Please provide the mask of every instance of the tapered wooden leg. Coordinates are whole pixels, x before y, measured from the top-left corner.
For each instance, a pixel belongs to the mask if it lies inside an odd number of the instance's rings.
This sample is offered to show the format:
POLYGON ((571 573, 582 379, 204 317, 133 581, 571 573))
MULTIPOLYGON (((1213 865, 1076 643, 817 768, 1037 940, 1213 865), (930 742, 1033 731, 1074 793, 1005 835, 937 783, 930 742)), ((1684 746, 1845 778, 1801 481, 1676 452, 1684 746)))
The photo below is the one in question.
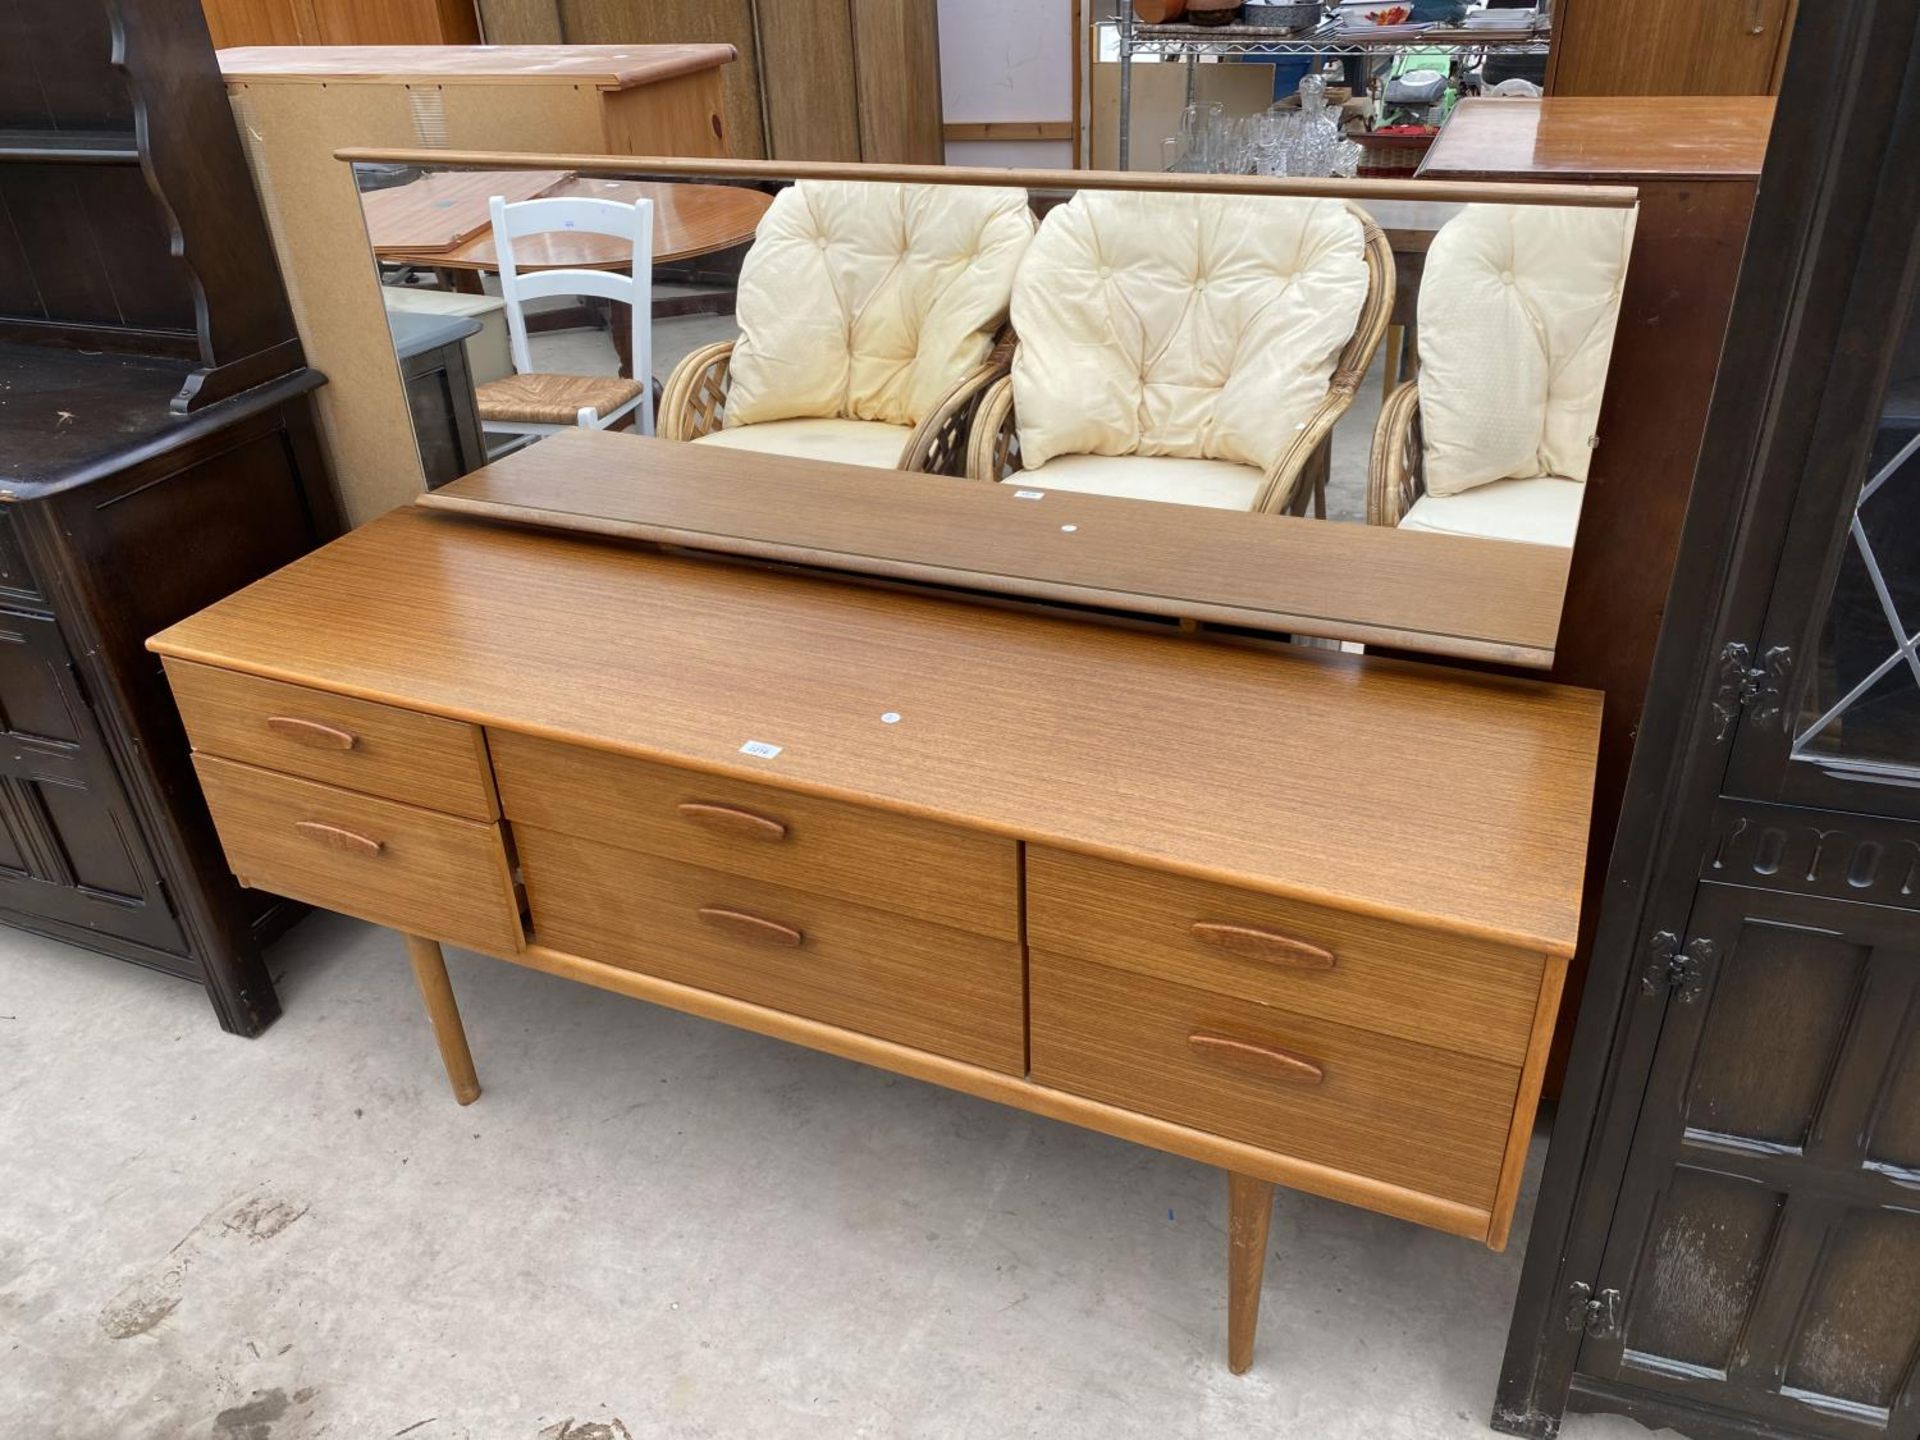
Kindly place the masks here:
POLYGON ((440 945, 434 941, 407 934, 405 939, 410 959, 456 1100, 463 1106, 475 1101, 481 1092, 440 945))
POLYGON ((1229 1187, 1229 1367, 1234 1374, 1244 1373, 1252 1363, 1275 1186, 1269 1182, 1227 1171, 1229 1187))

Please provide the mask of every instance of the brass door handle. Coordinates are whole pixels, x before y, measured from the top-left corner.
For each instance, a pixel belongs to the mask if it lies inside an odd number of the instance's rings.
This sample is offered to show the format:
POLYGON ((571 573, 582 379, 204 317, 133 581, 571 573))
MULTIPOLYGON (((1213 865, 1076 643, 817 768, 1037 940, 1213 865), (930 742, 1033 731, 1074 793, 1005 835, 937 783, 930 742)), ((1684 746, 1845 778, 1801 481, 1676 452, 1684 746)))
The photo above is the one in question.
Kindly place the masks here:
POLYGON ((799 929, 741 911, 719 906, 702 906, 697 913, 702 922, 742 939, 787 948, 796 948, 804 943, 804 934, 799 929))
POLYGON ((1248 958, 1264 960, 1293 968, 1320 970, 1332 970, 1338 961, 1336 955, 1327 949, 1269 930, 1229 923, 1200 921, 1192 924, 1190 933, 1201 943, 1248 958))
POLYGON ((1317 1085, 1324 1079, 1324 1068, 1316 1062, 1276 1049, 1207 1032, 1197 1032, 1188 1036, 1188 1045, 1196 1054, 1265 1078, 1317 1085))
POLYGON ((286 738, 307 746, 322 749, 351 750, 357 742, 357 738, 352 732, 315 721, 289 716, 269 715, 265 722, 269 729, 286 738))
POLYGON ((295 822, 296 830, 334 849, 368 857, 378 856, 385 849, 382 841, 326 822, 304 820, 295 822))
POLYGON ((734 837, 776 843, 785 839, 788 833, 785 823, 739 808, 703 802, 683 802, 677 805, 678 813, 686 820, 734 837))

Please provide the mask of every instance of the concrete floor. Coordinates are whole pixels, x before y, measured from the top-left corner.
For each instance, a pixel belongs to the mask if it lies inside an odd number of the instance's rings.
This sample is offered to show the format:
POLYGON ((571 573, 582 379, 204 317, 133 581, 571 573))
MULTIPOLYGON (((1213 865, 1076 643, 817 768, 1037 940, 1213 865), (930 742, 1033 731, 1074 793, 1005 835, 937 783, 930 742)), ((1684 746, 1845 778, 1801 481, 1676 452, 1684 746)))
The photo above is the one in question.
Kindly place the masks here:
MULTIPOLYGON (((455 952, 450 961, 486 1093, 467 1110, 451 1101, 397 936, 338 916, 313 916, 273 952, 286 1016, 258 1041, 222 1035, 197 987, 35 937, 0 929, 0 1429, 7 1440, 649 1440, 654 1437, 966 1437, 1442 1440, 1483 1435, 1531 1204, 1530 1178, 1513 1247, 1505 1255, 1332 1203, 1285 1192, 1277 1205, 1256 1368, 1238 1379, 1224 1368, 1224 1184, 1206 1167, 492 960, 455 952)), ((1573 1417, 1567 1440, 1625 1440, 1648 1433, 1622 1420, 1573 1417)))

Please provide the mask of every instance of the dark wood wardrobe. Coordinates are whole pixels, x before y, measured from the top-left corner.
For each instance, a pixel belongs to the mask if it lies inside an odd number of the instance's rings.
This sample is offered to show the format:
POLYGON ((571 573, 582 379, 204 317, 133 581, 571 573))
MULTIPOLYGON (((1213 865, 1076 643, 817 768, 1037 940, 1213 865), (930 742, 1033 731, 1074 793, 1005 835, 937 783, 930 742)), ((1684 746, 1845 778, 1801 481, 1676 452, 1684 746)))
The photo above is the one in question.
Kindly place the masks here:
POLYGON ((1566 1409, 1615 1411, 1704 1440, 1761 1437, 1914 1440, 1920 1425, 1920 383, 1920 0, 1836 0, 1800 9, 1610 868, 1594 955, 1528 1248, 1493 1424, 1505 1433, 1551 1437, 1566 1409))
POLYGON ((279 1013, 260 947, 296 911, 273 897, 241 891, 230 879, 191 770, 183 731, 146 636, 297 557, 338 530, 307 395, 324 381, 305 362, 196 0, 0 0, 0 920, 203 983, 223 1027, 256 1034, 279 1013))

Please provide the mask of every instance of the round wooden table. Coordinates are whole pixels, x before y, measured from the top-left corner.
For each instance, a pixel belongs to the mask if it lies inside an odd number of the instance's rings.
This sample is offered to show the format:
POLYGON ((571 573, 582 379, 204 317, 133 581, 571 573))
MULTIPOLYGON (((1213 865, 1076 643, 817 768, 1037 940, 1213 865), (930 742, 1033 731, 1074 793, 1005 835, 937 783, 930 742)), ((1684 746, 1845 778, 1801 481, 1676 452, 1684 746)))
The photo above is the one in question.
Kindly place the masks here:
MULTIPOLYGON (((432 173, 393 190, 371 192, 363 198, 371 244, 381 262, 469 272, 499 269, 488 217, 487 196, 511 191, 522 171, 432 173), (449 233, 469 236, 458 243, 436 247, 408 245, 406 235, 421 233, 416 216, 427 207, 449 233)), ((758 189, 713 184, 623 180, 571 175, 539 190, 539 197, 586 196, 629 204, 644 197, 654 202, 653 261, 660 265, 729 249, 751 239, 772 197, 758 189)), ((521 268, 627 269, 631 255, 620 239, 561 230, 526 237, 515 244, 521 268)))

